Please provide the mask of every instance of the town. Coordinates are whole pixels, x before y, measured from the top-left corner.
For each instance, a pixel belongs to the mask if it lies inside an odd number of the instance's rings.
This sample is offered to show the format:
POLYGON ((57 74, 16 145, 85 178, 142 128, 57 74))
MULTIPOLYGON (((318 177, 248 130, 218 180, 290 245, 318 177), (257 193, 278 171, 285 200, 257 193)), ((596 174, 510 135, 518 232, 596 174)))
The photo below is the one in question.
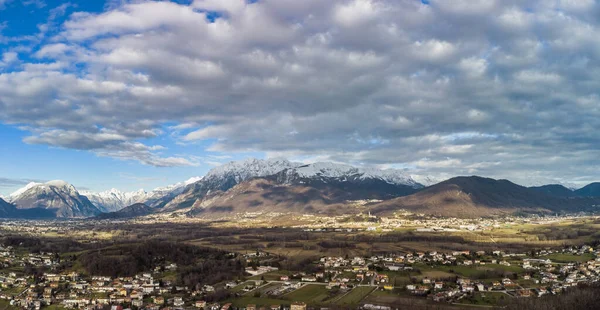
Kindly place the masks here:
POLYGON ((316 309, 333 305, 367 309, 392 309, 395 302, 404 298, 413 298, 433 303, 464 304, 479 304, 484 301, 496 303, 501 299, 542 297, 557 294, 583 283, 594 283, 600 279, 600 251, 587 245, 577 247, 572 246, 561 249, 514 253, 499 251, 471 251, 392 253, 366 257, 322 257, 311 263, 306 272, 293 272, 272 266, 277 257, 267 252, 258 251, 240 255, 246 264, 245 277, 195 288, 176 285, 172 275, 179 267, 173 263, 157 266, 151 270, 129 277, 112 277, 73 271, 53 272, 61 259, 60 253, 27 253, 19 247, 0 246, 2 272, 0 276, 0 299, 12 307, 25 309, 62 308, 91 309, 171 309, 289 309, 293 310, 316 309), (40 273, 41 268, 48 271, 40 273))

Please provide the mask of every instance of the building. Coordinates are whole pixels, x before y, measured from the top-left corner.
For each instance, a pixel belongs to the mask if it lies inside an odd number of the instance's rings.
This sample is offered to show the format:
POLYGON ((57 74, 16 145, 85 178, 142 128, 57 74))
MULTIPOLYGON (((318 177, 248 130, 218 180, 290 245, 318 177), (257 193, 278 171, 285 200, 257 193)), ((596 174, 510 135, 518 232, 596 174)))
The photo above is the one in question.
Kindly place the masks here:
POLYGON ((291 304, 290 309, 291 310, 305 310, 307 309, 307 305, 305 303, 301 302, 295 302, 291 304))

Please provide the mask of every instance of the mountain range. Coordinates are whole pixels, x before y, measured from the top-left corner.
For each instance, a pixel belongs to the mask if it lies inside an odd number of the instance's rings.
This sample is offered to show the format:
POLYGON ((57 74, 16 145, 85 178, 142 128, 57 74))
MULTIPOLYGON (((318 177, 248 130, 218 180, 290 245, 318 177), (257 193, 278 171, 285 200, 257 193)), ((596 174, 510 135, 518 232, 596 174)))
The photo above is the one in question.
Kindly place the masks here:
POLYGON ((130 192, 123 192, 114 188, 106 191, 95 193, 96 192, 84 191, 80 193, 85 196, 99 209, 104 212, 114 212, 136 203, 145 203, 149 205, 153 205, 160 204, 161 200, 172 198, 178 195, 184 190, 187 185, 197 182, 203 178, 200 177, 193 177, 188 180, 167 186, 157 188, 149 192, 147 192, 142 189, 130 192))
POLYGON ((75 218, 84 218, 94 216, 103 212, 92 204, 88 198, 80 194, 73 185, 63 181, 56 180, 43 183, 31 183, 10 195, 10 203, 21 213, 25 210, 40 217, 75 218))
POLYGON ((386 215, 401 209, 443 216, 470 217, 491 216, 524 213, 546 213, 592 211, 600 204, 600 183, 594 183, 577 190, 554 184, 535 187, 524 187, 505 180, 498 180, 476 176, 452 178, 426 187, 401 170, 365 168, 333 163, 300 164, 283 159, 248 159, 243 161, 231 162, 212 169, 203 177, 199 177, 148 192, 141 190, 130 192, 122 192, 115 189, 98 193, 77 191, 74 186, 63 181, 52 181, 45 183, 31 183, 9 196, 7 201, 0 199, 0 217, 49 218, 86 218, 107 219, 136 217, 156 213, 180 212, 193 217, 222 217, 238 213, 251 212, 306 213, 313 214, 340 214, 356 212, 357 201, 374 214, 386 215))
POLYGON ((133 218, 147 215, 153 213, 154 209, 142 203, 136 203, 131 205, 114 212, 103 213, 96 216, 95 219, 122 219, 133 218))

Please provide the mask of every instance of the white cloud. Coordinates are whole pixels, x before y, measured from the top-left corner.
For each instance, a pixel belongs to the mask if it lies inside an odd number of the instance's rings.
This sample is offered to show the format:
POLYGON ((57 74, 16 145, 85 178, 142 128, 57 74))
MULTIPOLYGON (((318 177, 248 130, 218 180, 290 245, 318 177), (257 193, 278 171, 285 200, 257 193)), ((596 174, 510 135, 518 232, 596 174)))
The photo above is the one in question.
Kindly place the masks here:
POLYGON ((345 27, 354 27, 361 26, 376 19, 378 16, 379 11, 384 9, 382 3, 372 0, 354 0, 347 3, 343 3, 337 4, 334 10, 334 20, 339 24, 345 27))
MULTIPOLYGON (((205 0, 186 5, 169 2, 112 2, 102 14, 72 13, 64 23, 52 26, 62 30, 30 53, 35 57, 9 71, 0 71, 0 119, 3 123, 25 125, 32 134, 25 141, 60 147, 88 150, 102 156, 137 160, 145 164, 161 166, 197 164, 192 156, 169 156, 168 151, 146 141, 150 138, 172 138, 183 144, 213 143, 207 149, 228 152, 254 151, 305 158, 384 165, 402 164, 422 172, 444 175, 469 173, 525 180, 529 172, 548 171, 548 177, 588 180, 600 175, 596 160, 599 141, 594 129, 600 127, 600 110, 596 108, 600 71, 593 65, 600 60, 599 25, 594 15, 600 8, 596 2, 550 1, 430 1, 429 6, 413 0, 261 1, 252 4, 242 0, 219 1, 205 0), (216 11, 221 15, 212 21, 206 15, 216 11), (552 165, 538 160, 553 155, 552 165)), ((15 60, 13 51, 2 51, 3 58, 15 60)))

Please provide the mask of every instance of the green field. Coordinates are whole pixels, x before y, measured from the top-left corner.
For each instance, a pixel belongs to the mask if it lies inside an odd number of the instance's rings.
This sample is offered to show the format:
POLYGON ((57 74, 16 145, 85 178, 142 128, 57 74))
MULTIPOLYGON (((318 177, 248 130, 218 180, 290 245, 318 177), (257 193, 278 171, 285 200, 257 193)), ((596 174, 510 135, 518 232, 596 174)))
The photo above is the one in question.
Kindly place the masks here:
POLYGON ((335 302, 335 304, 340 305, 356 305, 367 296, 374 290, 374 287, 370 287, 360 286, 362 287, 357 287, 355 288, 350 292, 335 302))
POLYGON ((504 293, 498 292, 477 292, 473 294, 473 295, 463 299, 459 302, 462 304, 477 305, 498 305, 502 303, 506 299, 513 298, 504 293))
POLYGON ((57 304, 52 305, 43 307, 43 309, 48 310, 60 310, 67 309, 62 306, 57 304))
POLYGON ((595 259, 593 255, 588 253, 581 255, 577 255, 565 253, 555 253, 546 256, 543 258, 547 258, 555 262, 567 263, 572 262, 584 262, 595 259))
POLYGON ((15 310, 19 308, 17 307, 11 306, 9 303, 9 301, 2 299, 0 299, 0 310, 15 310))
MULTIPOLYGON (((389 279, 389 283, 385 283, 386 285, 403 286, 410 283, 410 276, 418 276, 418 272, 412 272, 412 273, 405 271, 397 272, 399 271, 382 271, 377 273, 382 274, 383 274, 387 275, 389 279)), ((368 282, 370 281, 366 281, 364 282, 368 282)))
POLYGON ((331 290, 326 289, 324 285, 314 285, 308 284, 301 288, 286 295, 286 299, 293 301, 297 301, 309 303, 311 304, 323 302, 331 296, 331 290))
POLYGON ((442 271, 445 273, 454 274, 460 276, 478 279, 489 278, 486 273, 490 271, 500 271, 514 273, 520 273, 525 272, 523 268, 517 265, 505 266, 497 264, 488 264, 484 265, 463 266, 465 265, 450 266, 440 265, 432 267, 423 265, 419 266, 421 272, 426 273, 433 270, 442 271))
POLYGON ((273 271, 265 273, 261 275, 253 276, 248 279, 253 280, 259 280, 263 279, 267 281, 279 281, 282 275, 283 276, 289 276, 291 273, 289 271, 281 270, 275 270, 277 271, 273 271))
POLYGON ((290 301, 276 299, 266 298, 259 298, 255 297, 245 296, 229 300, 234 306, 239 307, 245 307, 249 304, 254 304, 258 306, 282 305, 289 305, 290 301))

